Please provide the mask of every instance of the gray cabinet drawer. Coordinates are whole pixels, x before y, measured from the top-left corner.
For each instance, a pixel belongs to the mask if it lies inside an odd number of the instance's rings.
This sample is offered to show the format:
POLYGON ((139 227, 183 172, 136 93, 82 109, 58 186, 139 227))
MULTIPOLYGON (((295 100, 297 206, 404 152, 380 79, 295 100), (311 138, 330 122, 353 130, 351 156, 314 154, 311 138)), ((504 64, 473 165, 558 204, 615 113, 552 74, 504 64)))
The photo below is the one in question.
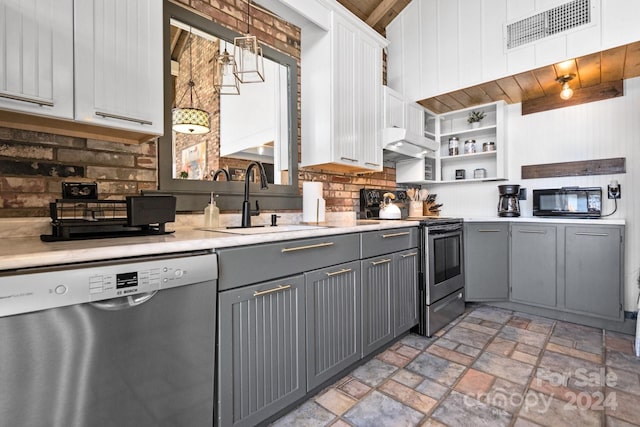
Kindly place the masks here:
POLYGON ((359 234, 347 234, 296 240, 223 249, 218 251, 219 267, 219 290, 224 290, 259 282, 309 271, 349 261, 359 259, 359 234))
POLYGON ((362 258, 367 258, 404 250, 418 246, 418 227, 410 227, 408 228, 402 228, 382 230, 367 232, 361 234, 361 248, 362 258))

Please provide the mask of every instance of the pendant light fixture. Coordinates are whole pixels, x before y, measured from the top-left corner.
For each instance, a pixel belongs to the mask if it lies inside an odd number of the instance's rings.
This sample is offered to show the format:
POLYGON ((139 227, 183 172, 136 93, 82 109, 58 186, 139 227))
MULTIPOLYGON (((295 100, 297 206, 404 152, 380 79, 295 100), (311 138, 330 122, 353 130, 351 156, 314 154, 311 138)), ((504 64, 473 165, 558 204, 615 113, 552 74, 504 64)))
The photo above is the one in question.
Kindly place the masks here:
POLYGON ((210 132, 210 115, 207 111, 197 108, 200 103, 198 95, 195 89, 195 84, 193 80, 192 41, 191 29, 189 32, 189 80, 187 84, 187 88, 177 104, 177 107, 172 110, 172 129, 176 132, 190 134, 205 134, 210 132), (190 102, 189 107, 179 107, 188 91, 190 95, 190 102), (194 106, 194 92, 197 100, 196 108, 194 106))
POLYGON ((227 50, 227 42, 224 40, 224 52, 217 55, 214 59, 214 68, 213 81, 214 89, 221 95, 238 95, 240 94, 238 77, 236 77, 237 71, 237 67, 234 56, 230 55, 227 50))
POLYGON ((234 38, 234 53, 237 63, 237 69, 236 76, 241 83, 255 83, 264 82, 264 66, 262 50, 258 44, 256 36, 250 36, 250 22, 251 0, 248 0, 247 27, 247 34, 243 37, 238 37, 234 38))
POLYGON ((557 78, 556 81, 562 85, 562 89, 560 93, 560 97, 564 100, 569 100, 573 95, 573 91, 568 83, 575 77, 575 74, 567 74, 557 78))

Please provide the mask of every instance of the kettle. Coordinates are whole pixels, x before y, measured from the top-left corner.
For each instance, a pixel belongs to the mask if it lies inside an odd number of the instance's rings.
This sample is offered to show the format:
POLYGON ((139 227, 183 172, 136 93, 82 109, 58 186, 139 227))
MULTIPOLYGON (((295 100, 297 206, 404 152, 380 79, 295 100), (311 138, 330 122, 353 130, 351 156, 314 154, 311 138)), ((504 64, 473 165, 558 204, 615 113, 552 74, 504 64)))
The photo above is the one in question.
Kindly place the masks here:
POLYGON ((395 199, 395 195, 391 193, 383 193, 383 202, 380 207, 379 216, 382 219, 401 219, 401 212, 399 207, 391 201, 395 199))

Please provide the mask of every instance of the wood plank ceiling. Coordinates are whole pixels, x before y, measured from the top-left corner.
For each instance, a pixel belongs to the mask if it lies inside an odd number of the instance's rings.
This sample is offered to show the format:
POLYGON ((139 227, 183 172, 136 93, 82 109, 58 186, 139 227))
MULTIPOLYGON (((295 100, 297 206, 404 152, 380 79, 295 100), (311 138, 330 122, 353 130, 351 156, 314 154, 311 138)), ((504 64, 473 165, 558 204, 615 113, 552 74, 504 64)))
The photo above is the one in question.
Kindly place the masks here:
MULTIPOLYGON (((640 76, 640 41, 631 44, 588 55, 558 64, 554 64, 463 89, 418 101, 423 106, 435 113, 441 113, 470 107, 500 100, 510 103, 523 103, 523 114, 527 108, 532 112, 614 97, 621 95, 622 80, 640 76), (576 74, 570 85, 574 91, 574 100, 565 101, 560 99, 561 86, 555 79, 566 74, 576 74)), ((385 36, 385 28, 410 2, 410 0, 339 0, 337 1, 381 34, 385 36)))

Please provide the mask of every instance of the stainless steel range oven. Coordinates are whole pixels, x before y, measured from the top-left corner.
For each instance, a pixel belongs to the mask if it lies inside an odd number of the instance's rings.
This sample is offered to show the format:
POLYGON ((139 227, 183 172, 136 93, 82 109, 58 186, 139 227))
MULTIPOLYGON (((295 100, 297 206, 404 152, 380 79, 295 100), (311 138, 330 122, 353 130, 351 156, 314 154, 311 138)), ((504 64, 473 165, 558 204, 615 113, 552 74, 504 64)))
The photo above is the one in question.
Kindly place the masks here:
POLYGON ((421 244, 422 254, 420 301, 421 319, 418 332, 423 335, 430 336, 464 312, 465 307, 464 288, 464 265, 462 220, 455 218, 436 218, 421 221, 421 244))

